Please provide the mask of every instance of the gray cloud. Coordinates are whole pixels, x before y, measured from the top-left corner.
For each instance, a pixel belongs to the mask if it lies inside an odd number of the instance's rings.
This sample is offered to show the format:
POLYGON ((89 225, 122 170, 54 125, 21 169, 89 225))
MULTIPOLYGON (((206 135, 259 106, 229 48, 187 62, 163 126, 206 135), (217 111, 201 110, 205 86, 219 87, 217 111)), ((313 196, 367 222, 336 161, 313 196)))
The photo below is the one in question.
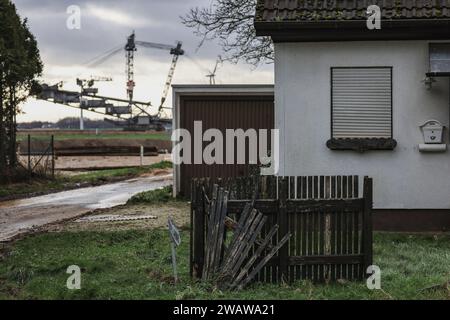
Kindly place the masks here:
MULTIPOLYGON (((186 1, 174 0, 131 0, 127 1, 113 0, 84 1, 62 0, 14 0, 21 15, 29 18, 29 23, 39 42, 43 55, 54 63, 62 64, 82 62, 90 59, 98 54, 125 42, 126 37, 135 29, 138 38, 142 40, 172 44, 177 40, 183 41, 187 51, 202 58, 217 55, 219 49, 215 46, 206 46, 199 51, 195 53, 199 39, 192 34, 192 30, 188 29, 181 24, 179 17, 187 12, 191 6, 208 5, 211 0, 190 0, 186 1), (66 10, 69 5, 78 5, 81 9, 81 15, 82 30, 67 30, 66 25, 67 15, 66 10), (103 10, 105 15, 110 11, 122 15, 127 18, 126 24, 119 20, 114 21, 114 15, 109 19, 103 19, 97 15, 103 10)), ((158 57, 165 57, 165 52, 154 51, 151 56, 158 57)))

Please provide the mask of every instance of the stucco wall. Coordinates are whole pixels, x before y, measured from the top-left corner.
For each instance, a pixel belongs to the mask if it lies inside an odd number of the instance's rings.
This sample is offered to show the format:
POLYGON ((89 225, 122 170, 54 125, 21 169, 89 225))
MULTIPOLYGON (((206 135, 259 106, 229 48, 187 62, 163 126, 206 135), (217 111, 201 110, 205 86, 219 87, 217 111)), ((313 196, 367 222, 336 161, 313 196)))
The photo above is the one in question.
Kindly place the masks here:
MULTIPOLYGON (((368 175, 374 178, 374 208, 441 209, 450 207, 450 151, 443 153, 419 153, 418 146, 423 140, 419 125, 429 119, 439 120, 448 128, 449 122, 449 79, 440 77, 431 91, 427 91, 422 81, 428 68, 428 41, 389 41, 375 42, 307 43, 288 43, 276 44, 275 80, 275 115, 276 127, 280 129, 280 175, 368 175), (331 106, 330 99, 330 68, 337 66, 393 66, 393 134, 399 145, 394 151, 370 151, 362 154, 350 151, 332 151, 326 147, 326 142, 330 137, 331 106)), ((445 130, 445 142, 448 143, 448 129, 445 130)))

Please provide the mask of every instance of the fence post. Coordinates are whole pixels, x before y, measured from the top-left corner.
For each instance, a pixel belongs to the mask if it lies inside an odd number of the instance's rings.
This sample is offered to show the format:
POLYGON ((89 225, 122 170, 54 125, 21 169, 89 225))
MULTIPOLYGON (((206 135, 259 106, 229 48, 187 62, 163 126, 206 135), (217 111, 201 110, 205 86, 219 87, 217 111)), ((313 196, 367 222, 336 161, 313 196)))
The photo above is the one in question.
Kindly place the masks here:
MULTIPOLYGON (((278 236, 278 242, 289 232, 288 227, 287 207, 288 191, 288 181, 286 177, 278 178, 279 190, 279 197, 278 220, 279 227, 278 236)), ((288 250, 289 246, 286 244, 280 248, 279 253, 279 280, 282 281, 288 282, 288 264, 289 254, 288 250)))
POLYGON ((364 267, 363 274, 366 274, 367 267, 373 264, 373 230, 372 219, 373 197, 373 182, 372 178, 366 177, 364 178, 363 195, 364 202, 363 219, 363 229, 362 236, 363 240, 362 244, 364 256, 364 267))
POLYGON ((31 136, 32 135, 28 134, 28 140, 27 138, 28 148, 28 171, 29 179, 31 180, 32 175, 31 162, 31 136))
POLYGON ((195 198, 192 200, 195 204, 193 212, 193 220, 191 228, 194 230, 193 235, 193 247, 194 251, 193 264, 193 276, 197 278, 202 278, 204 260, 205 250, 205 218, 204 197, 202 189, 201 184, 197 182, 194 186, 195 190, 195 198))
POLYGON ((194 214, 196 202, 195 183, 193 179, 191 182, 191 207, 190 218, 191 226, 189 229, 189 276, 192 278, 194 274, 194 214))
POLYGON ((52 164, 52 179, 56 178, 55 177, 55 158, 54 141, 54 135, 52 135, 51 138, 51 148, 52 164))

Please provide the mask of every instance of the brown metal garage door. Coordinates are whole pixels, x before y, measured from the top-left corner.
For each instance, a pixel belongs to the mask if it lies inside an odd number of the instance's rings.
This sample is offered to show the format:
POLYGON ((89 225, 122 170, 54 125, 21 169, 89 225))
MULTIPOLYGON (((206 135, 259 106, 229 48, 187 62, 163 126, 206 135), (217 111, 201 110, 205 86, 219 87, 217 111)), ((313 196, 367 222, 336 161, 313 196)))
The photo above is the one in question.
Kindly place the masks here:
MULTIPOLYGON (((251 128, 258 129, 274 129, 274 98, 272 94, 266 96, 185 96, 180 98, 180 127, 188 130, 193 135, 194 121, 202 121, 203 127, 203 132, 211 128, 215 128, 221 130, 225 136, 225 129, 241 129, 246 130, 251 128)), ((204 177, 219 178, 242 176, 247 174, 249 169, 248 165, 208 165, 204 164, 200 165, 193 165, 182 164, 180 170, 180 194, 189 196, 191 179, 204 177)))

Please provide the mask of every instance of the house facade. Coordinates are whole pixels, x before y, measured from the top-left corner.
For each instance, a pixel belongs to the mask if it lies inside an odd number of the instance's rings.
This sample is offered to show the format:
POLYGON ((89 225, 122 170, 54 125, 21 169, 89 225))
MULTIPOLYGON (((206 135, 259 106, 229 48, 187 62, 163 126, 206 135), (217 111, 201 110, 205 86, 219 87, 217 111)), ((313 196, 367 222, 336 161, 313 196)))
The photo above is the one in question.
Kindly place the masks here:
POLYGON ((275 48, 275 127, 280 130, 280 175, 292 176, 315 175, 349 175, 370 176, 374 178, 374 208, 389 211, 419 210, 425 214, 437 211, 448 224, 450 211, 450 152, 447 147, 449 140, 450 101, 449 97, 450 51, 450 1, 358 1, 317 1, 259 0, 254 24, 258 35, 272 37, 275 48), (366 7, 372 4, 381 8, 381 29, 368 29, 366 7))

